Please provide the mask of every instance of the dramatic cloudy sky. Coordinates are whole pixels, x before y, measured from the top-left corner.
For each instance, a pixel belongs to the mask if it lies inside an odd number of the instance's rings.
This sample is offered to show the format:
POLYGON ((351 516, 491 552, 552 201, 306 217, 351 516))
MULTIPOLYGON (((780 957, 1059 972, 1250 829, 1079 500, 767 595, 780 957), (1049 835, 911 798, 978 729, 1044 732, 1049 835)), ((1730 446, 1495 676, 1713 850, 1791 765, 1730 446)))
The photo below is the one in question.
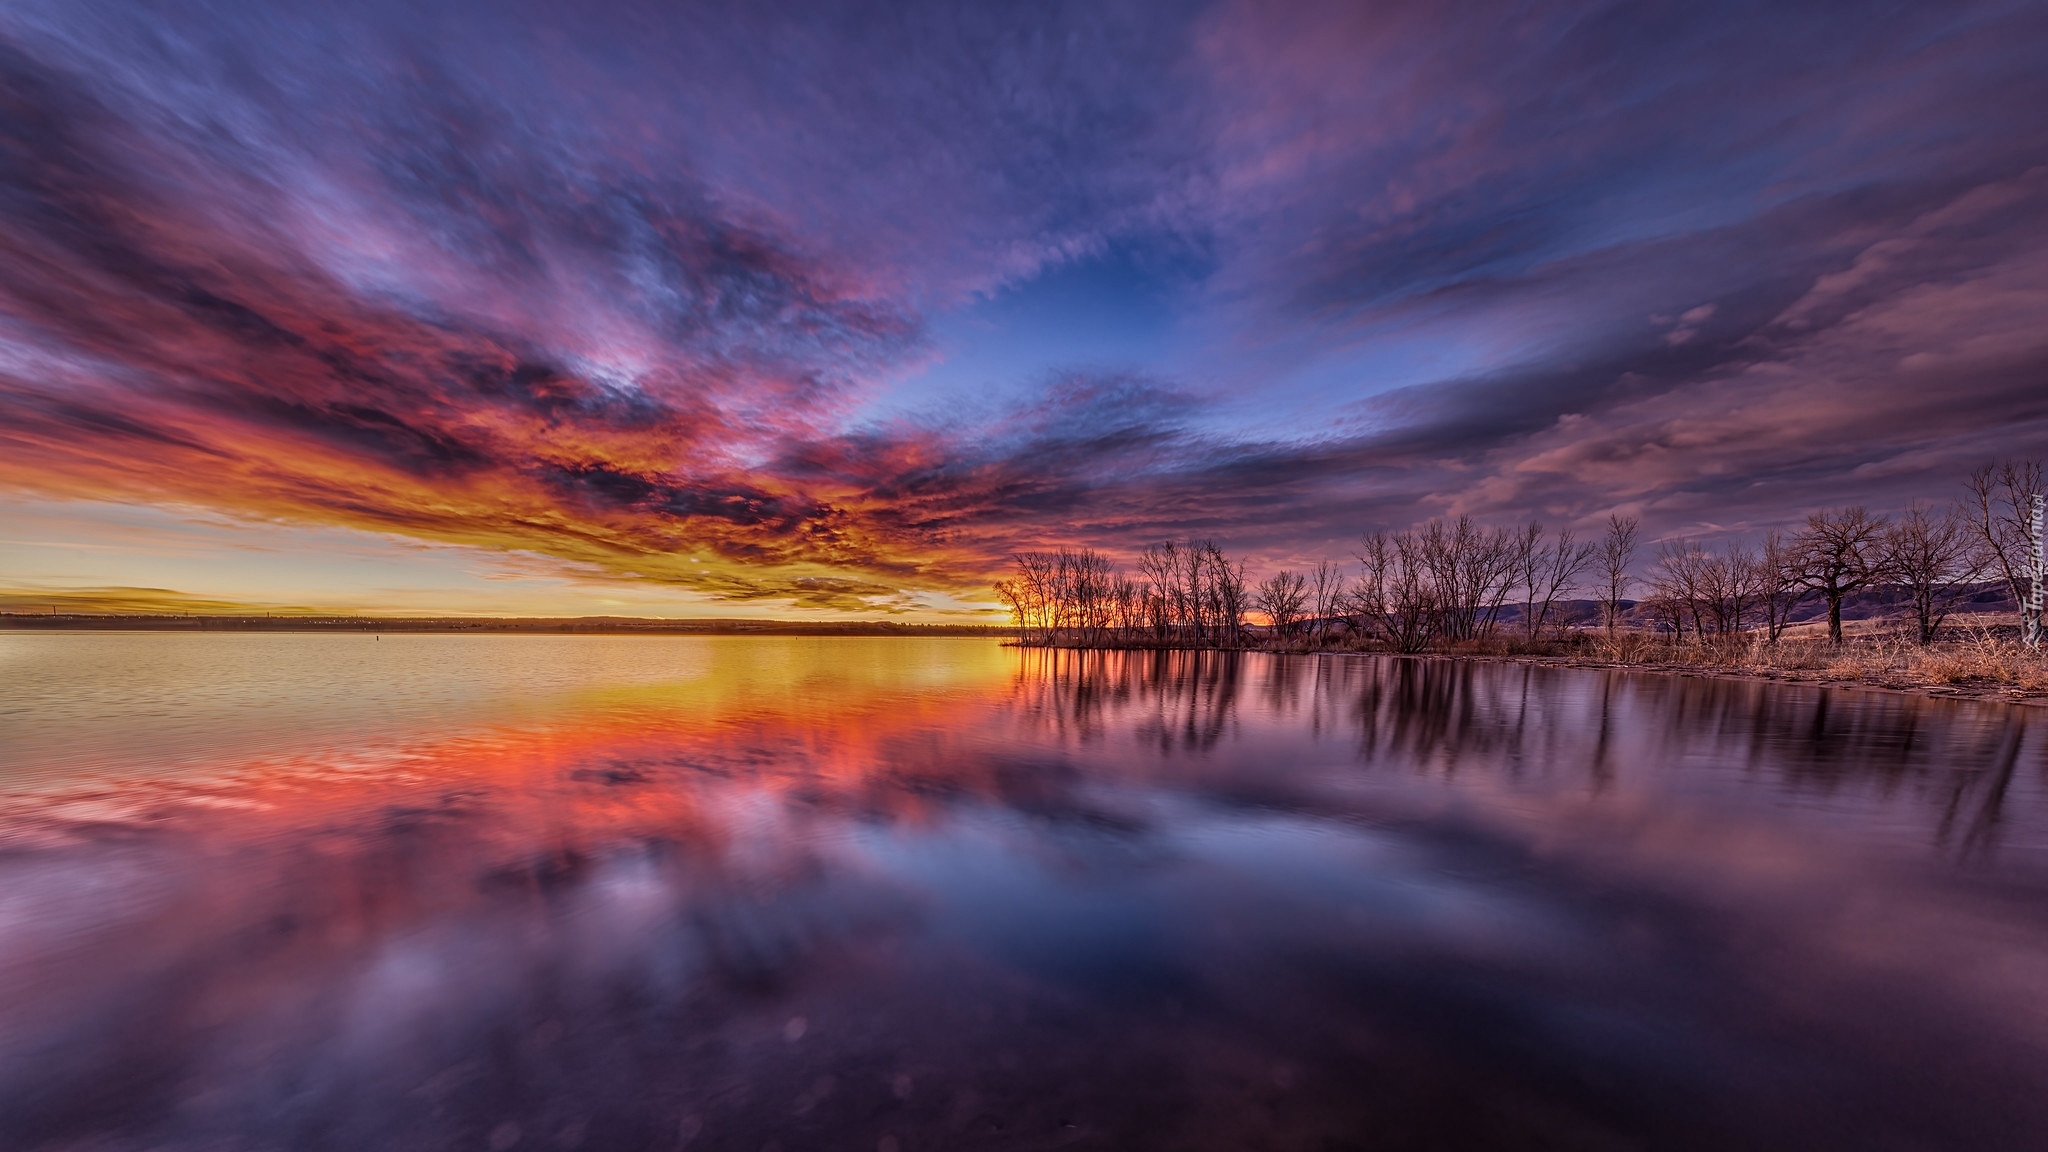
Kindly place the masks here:
POLYGON ((1739 535, 1824 503, 1945 500, 1975 462, 2048 450, 2048 5, 1988 3, 827 3, 7 0, 0 33, 0 599, 149 587, 208 601, 426 611, 724 613, 907 611, 928 618, 973 607, 1010 549, 1061 540, 1127 551, 1165 536, 1210 535, 1264 568, 1347 552, 1358 531, 1452 513, 1590 524, 1614 510, 1640 514, 1652 535, 1739 535))

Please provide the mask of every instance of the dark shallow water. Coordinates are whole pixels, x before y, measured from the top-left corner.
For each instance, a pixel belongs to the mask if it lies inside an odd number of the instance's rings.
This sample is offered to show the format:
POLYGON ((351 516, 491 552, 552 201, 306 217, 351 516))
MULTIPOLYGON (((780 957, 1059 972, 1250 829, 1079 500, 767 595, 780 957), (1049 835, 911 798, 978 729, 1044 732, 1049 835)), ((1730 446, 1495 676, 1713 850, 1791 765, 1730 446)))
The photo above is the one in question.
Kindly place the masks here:
POLYGON ((412 636, 0 635, 0 1149, 234 1149, 1643 1148, 2048 1148, 2048 717, 1990 706, 1698 679, 1381 658, 1018 653, 981 641, 412 636))

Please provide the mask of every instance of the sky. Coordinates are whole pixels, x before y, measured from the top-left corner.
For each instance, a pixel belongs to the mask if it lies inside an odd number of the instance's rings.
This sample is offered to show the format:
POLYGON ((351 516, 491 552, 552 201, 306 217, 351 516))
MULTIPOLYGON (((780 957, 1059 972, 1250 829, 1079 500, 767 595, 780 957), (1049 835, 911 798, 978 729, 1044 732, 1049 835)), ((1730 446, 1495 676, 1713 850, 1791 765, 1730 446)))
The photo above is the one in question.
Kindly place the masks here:
POLYGON ((1594 527, 1611 513, 1640 516, 1649 538, 1742 536, 1827 505, 1945 502, 1978 463, 2048 454, 2048 4, 2006 3, 818 3, 10 0, 0 11, 0 607, 123 603, 450 614, 977 618, 1014 550, 1088 544, 1124 557, 1163 538, 1211 537, 1261 572, 1349 555, 1360 533, 1450 515, 1594 527))

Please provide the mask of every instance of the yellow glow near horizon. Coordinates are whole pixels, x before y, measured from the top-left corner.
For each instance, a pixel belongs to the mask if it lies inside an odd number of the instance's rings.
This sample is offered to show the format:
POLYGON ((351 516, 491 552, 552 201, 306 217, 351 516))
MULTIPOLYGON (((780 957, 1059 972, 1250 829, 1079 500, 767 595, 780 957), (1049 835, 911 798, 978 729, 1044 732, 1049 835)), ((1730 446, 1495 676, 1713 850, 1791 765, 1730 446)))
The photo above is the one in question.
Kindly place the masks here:
POLYGON ((727 601, 652 581, 631 580, 540 555, 423 542, 356 530, 236 521, 197 509, 15 498, 0 500, 0 612, 31 612, 244 614, 267 613, 559 617, 611 615, 662 618, 760 618, 818 621, 876 619, 931 623, 996 623, 1001 617, 994 605, 934 593, 858 611, 799 607, 786 600, 727 601))

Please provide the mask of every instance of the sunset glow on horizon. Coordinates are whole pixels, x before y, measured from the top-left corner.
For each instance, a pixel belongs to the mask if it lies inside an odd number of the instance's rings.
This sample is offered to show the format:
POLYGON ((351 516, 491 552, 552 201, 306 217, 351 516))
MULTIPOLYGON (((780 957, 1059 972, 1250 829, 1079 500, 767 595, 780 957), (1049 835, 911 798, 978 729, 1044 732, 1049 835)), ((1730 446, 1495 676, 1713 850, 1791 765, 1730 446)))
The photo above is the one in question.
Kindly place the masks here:
POLYGON ((797 617, 993 623, 991 585, 1013 550, 1076 543, 1121 556, 1163 538, 1212 537, 1260 569, 1348 557, 1360 532, 1452 513, 1580 525, 1637 514, 1649 538, 1757 532, 1824 504, 1946 502, 1971 466, 2048 445, 2048 9, 2038 4, 1641 6, 1596 4, 666 5, 164 3, 28 0, 0 13, 0 610, 797 617))

